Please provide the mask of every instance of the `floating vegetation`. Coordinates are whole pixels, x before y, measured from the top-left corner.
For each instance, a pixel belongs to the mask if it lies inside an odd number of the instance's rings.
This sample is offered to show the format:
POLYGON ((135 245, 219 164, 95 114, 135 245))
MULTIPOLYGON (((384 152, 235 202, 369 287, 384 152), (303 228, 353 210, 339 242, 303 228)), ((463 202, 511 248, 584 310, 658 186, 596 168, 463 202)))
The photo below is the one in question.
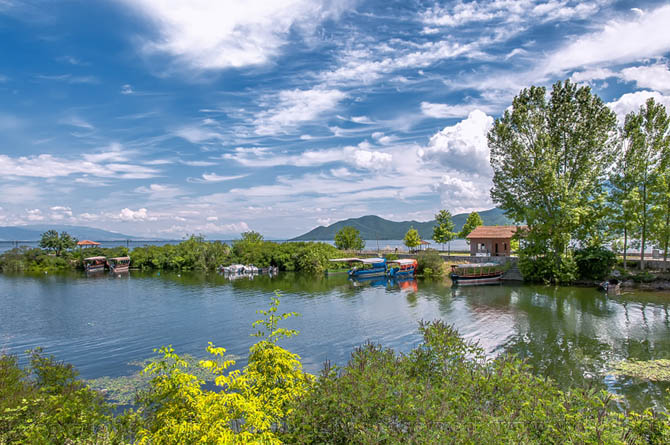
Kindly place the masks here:
MULTIPOLYGON (((138 392, 149 387, 149 383, 153 377, 151 374, 142 374, 142 370, 147 366, 152 363, 158 362, 163 357, 156 357, 127 363, 138 368, 137 372, 129 376, 113 377, 106 376, 94 379, 86 380, 87 385, 93 389, 102 392, 108 400, 117 405, 130 405, 135 403, 135 398, 138 392)), ((200 379, 207 382, 213 381, 216 376, 210 369, 199 366, 199 362, 204 359, 213 360, 217 362, 227 360, 236 360, 240 358, 232 355, 228 355, 223 358, 214 359, 209 356, 207 357, 197 358, 190 355, 181 355, 180 358, 184 359, 188 364, 188 373, 200 379)))
POLYGON ((623 361, 616 364, 612 374, 619 375, 629 376, 652 381, 663 381, 670 382, 670 359, 658 359, 660 360, 640 361, 623 361))

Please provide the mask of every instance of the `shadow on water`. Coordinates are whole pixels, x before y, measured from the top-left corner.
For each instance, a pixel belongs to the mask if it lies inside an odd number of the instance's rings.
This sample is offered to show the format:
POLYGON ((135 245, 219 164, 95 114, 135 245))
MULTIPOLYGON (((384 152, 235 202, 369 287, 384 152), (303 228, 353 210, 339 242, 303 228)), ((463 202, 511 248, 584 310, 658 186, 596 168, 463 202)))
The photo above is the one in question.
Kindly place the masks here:
POLYGON ((664 393, 670 385, 611 375, 612 366, 620 361, 670 358, 670 294, 633 292, 611 298, 591 288, 518 285, 452 287, 450 280, 390 280, 350 281, 346 275, 318 276, 284 272, 275 277, 261 275, 230 280, 216 273, 131 272, 117 277, 106 273, 87 276, 83 273, 0 275, 0 347, 16 354, 36 345, 79 368, 85 378, 129 376, 134 371, 127 363, 151 357, 153 348, 171 343, 178 352, 200 356, 209 341, 227 348, 230 353, 245 358, 252 341, 250 325, 275 291, 282 293, 282 310, 299 312, 303 316, 288 320, 287 327, 301 331, 285 345, 301 356, 308 372, 317 372, 325 359, 344 364, 355 347, 370 339, 405 353, 419 343, 418 320, 442 319, 456 327, 468 339, 476 341, 491 355, 511 353, 525 360, 535 374, 554 378, 563 388, 588 385, 609 390, 624 396, 622 403, 637 408, 663 404, 664 393))

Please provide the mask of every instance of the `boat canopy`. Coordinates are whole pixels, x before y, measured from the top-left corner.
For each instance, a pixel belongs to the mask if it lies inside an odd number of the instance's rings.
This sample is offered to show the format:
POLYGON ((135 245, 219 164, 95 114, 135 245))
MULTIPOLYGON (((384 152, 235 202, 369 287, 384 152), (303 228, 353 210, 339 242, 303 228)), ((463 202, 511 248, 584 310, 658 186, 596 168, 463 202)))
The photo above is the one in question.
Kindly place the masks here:
POLYGON ((333 262, 357 262, 362 260, 359 258, 337 258, 335 259, 331 259, 328 261, 333 262))
POLYGON ((102 260, 106 260, 107 258, 103 256, 95 256, 97 257, 92 257, 84 258, 84 261, 93 261, 102 260))
POLYGON ((454 265, 454 267, 465 269, 466 268, 477 268, 494 267, 498 267, 502 265, 498 263, 469 263, 467 264, 462 264, 454 265))
POLYGON ((124 256, 126 257, 121 257, 109 258, 109 260, 116 261, 123 261, 130 260, 130 257, 128 256, 124 256))
POLYGON ((384 258, 366 258, 362 259, 359 259, 360 262, 364 264, 375 264, 380 263, 385 261, 384 258))
POLYGON ((364 264, 375 264, 380 263, 385 261, 384 258, 341 258, 337 259, 331 259, 328 261, 335 262, 347 262, 351 263, 356 262, 364 264))
POLYGON ((389 260, 388 263, 396 263, 401 265, 405 265, 416 264, 417 262, 417 260, 413 259, 399 259, 395 260, 389 260))

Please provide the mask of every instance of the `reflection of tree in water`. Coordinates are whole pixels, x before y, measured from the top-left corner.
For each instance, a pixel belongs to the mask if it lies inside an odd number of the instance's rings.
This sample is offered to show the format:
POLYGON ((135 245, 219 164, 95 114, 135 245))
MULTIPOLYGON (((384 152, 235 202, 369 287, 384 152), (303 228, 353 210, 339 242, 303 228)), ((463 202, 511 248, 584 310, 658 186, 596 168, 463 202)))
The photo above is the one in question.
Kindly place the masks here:
POLYGON ((633 360, 646 360, 665 357, 670 351, 670 343, 666 323, 657 323, 664 333, 656 338, 649 330, 645 339, 631 338, 627 332, 617 330, 618 317, 623 313, 622 305, 617 302, 608 301, 606 297, 599 295, 589 295, 589 290, 574 288, 551 288, 519 287, 514 290, 511 305, 518 312, 517 333, 500 348, 500 352, 513 354, 526 361, 535 374, 551 377, 563 388, 586 386, 602 389, 609 389, 623 395, 628 402, 638 409, 654 404, 663 406, 664 392, 670 385, 663 383, 644 382, 624 377, 607 376, 612 364, 626 358, 633 360))

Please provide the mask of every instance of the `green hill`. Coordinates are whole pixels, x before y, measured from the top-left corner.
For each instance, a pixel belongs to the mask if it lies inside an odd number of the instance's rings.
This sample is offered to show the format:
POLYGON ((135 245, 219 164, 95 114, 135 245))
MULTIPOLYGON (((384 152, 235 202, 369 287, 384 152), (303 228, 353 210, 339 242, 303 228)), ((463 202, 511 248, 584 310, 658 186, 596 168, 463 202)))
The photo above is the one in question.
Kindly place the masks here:
MULTIPOLYGON (((403 239, 408 229, 413 226, 419 233, 422 239, 432 239, 432 231, 435 224, 434 220, 426 222, 410 221, 395 222, 373 215, 369 215, 337 222, 326 227, 321 226, 291 240, 295 241, 318 240, 333 240, 337 232, 344 226, 351 226, 359 230, 363 239, 370 240, 396 240, 403 239)), ((505 225, 512 224, 511 220, 506 217, 501 209, 495 208, 489 210, 478 212, 485 225, 505 225)), ((467 219, 468 213, 464 213, 452 216, 455 227, 455 231, 459 232, 467 219)))
POLYGON ((11 226, 0 227, 0 240, 5 240, 36 241, 40 239, 42 233, 52 229, 59 232, 64 231, 81 240, 88 239, 96 241, 113 240, 128 240, 137 239, 137 237, 90 227, 65 225, 45 224, 41 225, 11 226))

